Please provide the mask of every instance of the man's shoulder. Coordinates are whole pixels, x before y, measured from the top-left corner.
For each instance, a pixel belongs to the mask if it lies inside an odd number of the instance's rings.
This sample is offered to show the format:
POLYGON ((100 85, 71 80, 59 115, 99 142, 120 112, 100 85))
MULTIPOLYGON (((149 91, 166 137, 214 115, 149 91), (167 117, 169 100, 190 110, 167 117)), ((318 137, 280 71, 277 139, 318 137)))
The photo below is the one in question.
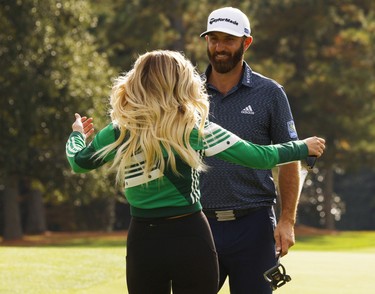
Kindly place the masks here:
POLYGON ((282 89, 283 87, 282 85, 273 79, 263 75, 258 72, 252 71, 251 76, 252 81, 254 86, 266 86, 272 88, 278 89, 282 89))

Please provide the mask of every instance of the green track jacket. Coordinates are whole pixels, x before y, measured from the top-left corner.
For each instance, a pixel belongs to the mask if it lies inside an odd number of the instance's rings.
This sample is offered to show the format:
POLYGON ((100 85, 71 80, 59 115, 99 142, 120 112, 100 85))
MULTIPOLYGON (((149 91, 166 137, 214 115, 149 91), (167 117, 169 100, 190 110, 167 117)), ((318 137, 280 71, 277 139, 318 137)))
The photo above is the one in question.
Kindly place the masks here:
MULTIPOLYGON (((180 176, 174 174, 168 166, 162 173, 156 165, 148 175, 144 174, 142 168, 145 162, 141 153, 131 159, 135 163, 125 169, 125 195, 130 205, 132 216, 147 218, 169 217, 198 211, 202 209, 200 202, 199 173, 176 156, 176 163, 180 176)), ((190 142, 192 147, 203 156, 214 156, 226 161, 252 168, 261 169, 270 169, 278 164, 305 159, 308 155, 308 149, 304 141, 294 141, 282 144, 264 146, 253 144, 243 140, 232 133, 213 123, 206 123, 203 139, 198 136, 198 130, 194 129, 190 136, 190 142)), ((111 123, 99 132, 87 147, 83 135, 78 132, 72 132, 66 144, 66 152, 67 158, 74 172, 79 173, 84 173, 99 167, 113 159, 114 153, 108 156, 103 160, 98 160, 93 156, 95 152, 115 141, 119 135, 119 130, 111 123)))

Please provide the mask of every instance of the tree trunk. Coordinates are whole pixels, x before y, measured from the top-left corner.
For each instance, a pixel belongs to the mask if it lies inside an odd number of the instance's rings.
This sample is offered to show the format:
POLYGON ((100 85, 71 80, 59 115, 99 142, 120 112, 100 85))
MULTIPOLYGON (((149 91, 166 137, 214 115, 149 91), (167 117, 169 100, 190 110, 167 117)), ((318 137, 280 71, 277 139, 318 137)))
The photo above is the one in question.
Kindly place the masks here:
POLYGON ((328 167, 326 176, 324 180, 324 201, 325 223, 325 228, 330 230, 334 230, 335 228, 335 220, 334 216, 331 212, 332 208, 333 194, 333 187, 334 183, 333 179, 334 175, 334 172, 332 167, 328 167))
POLYGON ((105 230, 108 232, 112 232, 116 219, 116 214, 115 210, 116 206, 116 201, 115 197, 110 197, 107 199, 106 214, 106 219, 105 230))
POLYGON ((27 205, 27 211, 26 232, 29 234, 40 234, 45 232, 46 230, 45 214, 41 190, 31 189, 28 194, 27 205))
POLYGON ((179 37, 173 42, 171 50, 175 50, 180 51, 184 51, 185 47, 185 34, 186 32, 184 26, 182 17, 181 4, 180 0, 174 0, 168 3, 170 4, 168 5, 172 5, 173 9, 170 11, 172 12, 169 16, 169 18, 171 22, 172 28, 173 28, 179 33, 179 37))
POLYGON ((5 186, 4 193, 3 192, 4 198, 4 240, 12 240, 21 239, 23 236, 18 198, 19 196, 19 189, 18 185, 19 183, 17 175, 13 175, 9 176, 5 186))

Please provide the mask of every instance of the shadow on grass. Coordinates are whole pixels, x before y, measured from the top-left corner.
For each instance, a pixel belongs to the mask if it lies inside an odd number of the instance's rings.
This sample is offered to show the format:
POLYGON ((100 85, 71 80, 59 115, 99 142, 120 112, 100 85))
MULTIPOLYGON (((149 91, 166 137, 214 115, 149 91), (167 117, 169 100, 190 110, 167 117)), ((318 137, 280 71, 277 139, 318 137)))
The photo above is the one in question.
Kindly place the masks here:
MULTIPOLYGON (((121 247, 126 247, 127 231, 117 231, 113 232, 50 232, 40 235, 25 235, 22 240, 5 241, 0 239, 0 246, 15 247, 88 247, 92 248, 121 247)), ((296 244, 292 250, 346 251, 362 249, 375 248, 375 231, 369 231, 365 232, 353 231, 340 232, 339 231, 321 234, 296 234, 296 244)))
POLYGON ((127 231, 119 231, 117 232, 49 232, 39 235, 25 235, 21 240, 0 240, 0 246, 13 247, 89 247, 94 248, 98 247, 102 248, 109 247, 125 247, 126 245, 127 231))

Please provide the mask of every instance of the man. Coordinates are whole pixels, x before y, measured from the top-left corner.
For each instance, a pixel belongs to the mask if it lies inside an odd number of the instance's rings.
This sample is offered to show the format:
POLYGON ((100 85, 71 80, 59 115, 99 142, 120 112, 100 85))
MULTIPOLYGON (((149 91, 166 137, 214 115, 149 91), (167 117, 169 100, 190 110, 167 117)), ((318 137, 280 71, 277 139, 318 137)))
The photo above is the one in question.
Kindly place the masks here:
MULTIPOLYGON (((271 286, 264 280, 263 273, 277 263, 277 258, 288 253, 289 248, 294 245, 294 228, 299 191, 299 163, 295 162, 279 167, 278 185, 281 202, 281 212, 277 227, 273 207, 276 202, 276 191, 271 171, 251 170, 214 159, 207 159, 207 164, 212 167, 207 173, 203 173, 201 180, 202 203, 213 233, 218 254, 220 269, 220 288, 228 276, 231 294, 253 294, 272 293, 271 286)), ((279 143, 298 139, 292 115, 287 97, 282 87, 274 81, 252 71, 244 60, 244 53, 253 42, 248 17, 238 9, 226 7, 214 11, 208 16, 207 30, 200 35, 206 39, 208 56, 210 63, 205 73, 208 91, 211 97, 211 119, 244 139, 260 144, 279 143)))

